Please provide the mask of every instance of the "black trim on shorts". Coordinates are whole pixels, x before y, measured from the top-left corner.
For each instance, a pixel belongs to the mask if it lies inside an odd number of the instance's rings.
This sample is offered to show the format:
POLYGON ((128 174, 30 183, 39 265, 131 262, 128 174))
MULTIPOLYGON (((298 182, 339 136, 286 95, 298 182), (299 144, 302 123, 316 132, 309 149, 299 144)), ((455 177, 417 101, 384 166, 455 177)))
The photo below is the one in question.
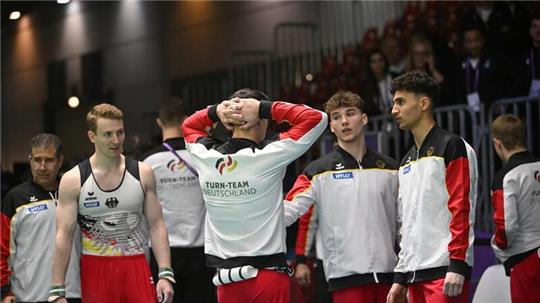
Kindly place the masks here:
POLYGON ((334 291, 342 289, 349 288, 362 285, 370 284, 392 284, 394 277, 394 273, 377 273, 377 278, 379 283, 376 282, 374 275, 374 273, 366 273, 364 274, 354 274, 349 276, 331 279, 328 281, 328 285, 329 291, 334 291))

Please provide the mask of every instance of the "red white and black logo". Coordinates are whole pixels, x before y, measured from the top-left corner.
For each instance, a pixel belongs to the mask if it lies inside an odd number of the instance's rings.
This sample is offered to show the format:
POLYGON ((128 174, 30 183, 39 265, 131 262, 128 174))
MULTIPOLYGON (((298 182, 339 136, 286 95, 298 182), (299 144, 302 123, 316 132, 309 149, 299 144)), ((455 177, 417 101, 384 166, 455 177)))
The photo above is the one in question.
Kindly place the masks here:
POLYGON ((534 175, 535 180, 539 182, 540 184, 540 171, 536 171, 535 170, 534 175))

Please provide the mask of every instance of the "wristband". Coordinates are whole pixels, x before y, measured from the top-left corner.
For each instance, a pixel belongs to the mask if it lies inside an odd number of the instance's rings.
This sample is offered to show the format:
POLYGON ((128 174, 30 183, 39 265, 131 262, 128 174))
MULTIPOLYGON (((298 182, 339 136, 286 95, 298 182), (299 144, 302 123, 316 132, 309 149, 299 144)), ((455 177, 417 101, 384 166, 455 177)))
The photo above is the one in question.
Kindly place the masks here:
POLYGON ((173 283, 176 283, 174 276, 174 273, 172 268, 168 267, 160 267, 159 270, 158 279, 166 279, 173 283))
POLYGON ((61 284, 52 284, 49 289, 48 302, 53 302, 59 298, 64 297, 66 296, 65 287, 65 285, 61 284))

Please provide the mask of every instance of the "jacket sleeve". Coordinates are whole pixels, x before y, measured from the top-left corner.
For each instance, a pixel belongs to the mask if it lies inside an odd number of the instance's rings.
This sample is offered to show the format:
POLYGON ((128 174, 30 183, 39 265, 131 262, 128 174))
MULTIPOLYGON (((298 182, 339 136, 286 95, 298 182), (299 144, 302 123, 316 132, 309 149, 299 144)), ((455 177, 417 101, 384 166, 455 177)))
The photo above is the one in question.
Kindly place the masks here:
POLYGON ((299 222, 297 235, 295 247, 296 259, 297 263, 306 263, 307 257, 313 257, 314 248, 315 244, 315 235, 318 228, 318 213, 316 210, 316 206, 312 205, 306 213, 300 218, 299 222))
POLYGON ((502 176, 497 175, 494 179, 494 183, 492 189, 493 219, 495 224, 494 243, 499 249, 506 249, 510 248, 515 237, 515 232, 519 227, 517 203, 518 202, 518 198, 517 194, 519 190, 519 185, 516 180, 506 179, 502 176))
MULTIPOLYGON (((476 163, 476 159, 469 159, 469 155, 464 140, 459 138, 454 138, 449 141, 445 151, 446 175, 446 186, 449 196, 447 205, 451 215, 450 219, 449 228, 451 234, 451 238, 448 244, 448 249, 450 256, 450 264, 447 271, 466 275, 471 265, 467 263, 468 256, 471 252, 472 243, 471 234, 474 223, 471 214, 474 214, 474 199, 471 199, 471 191, 476 192, 476 188, 471 188, 472 183, 474 187, 475 182, 470 182, 476 178, 471 176, 470 163, 476 163)), ((476 167, 472 167, 474 175, 476 167)), ((473 158, 476 155, 472 154, 473 158)))
POLYGON ((315 200, 315 193, 312 184, 312 182, 308 176, 304 174, 298 176, 292 188, 286 196, 285 201, 284 210, 285 208, 285 225, 288 226, 292 224, 300 217, 308 211, 315 200))
POLYGON ((219 121, 216 110, 218 106, 214 105, 198 111, 189 117, 183 122, 182 127, 185 143, 194 143, 201 138, 209 137, 208 131, 213 127, 214 123, 219 121))
MULTIPOLYGON (((278 134, 281 140, 289 138, 295 141, 300 141, 307 138, 314 142, 322 133, 326 129, 327 123, 327 118, 326 114, 322 112, 305 105, 277 101, 271 104, 271 118, 278 123, 286 121, 293 126, 289 130, 278 134)), ((265 118, 265 113, 268 106, 268 102, 263 102, 261 105, 261 118, 265 118)))
POLYGON ((11 250, 11 218, 13 215, 12 207, 13 205, 13 200, 12 196, 9 192, 2 202, 2 208, 0 216, 0 271, 1 293, 1 297, 3 298, 8 295, 12 294, 9 280, 12 273, 10 268, 9 261, 10 254, 11 250))

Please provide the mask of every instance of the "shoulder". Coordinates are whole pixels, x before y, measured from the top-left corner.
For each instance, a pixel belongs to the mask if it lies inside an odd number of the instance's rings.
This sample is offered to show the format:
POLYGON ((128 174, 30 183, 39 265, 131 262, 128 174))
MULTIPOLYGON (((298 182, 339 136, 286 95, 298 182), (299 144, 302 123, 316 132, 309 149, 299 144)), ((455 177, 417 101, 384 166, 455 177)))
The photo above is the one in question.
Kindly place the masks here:
POLYGON ((323 156, 318 159, 313 161, 307 165, 305 171, 304 169, 305 174, 311 177, 334 169, 335 163, 342 162, 340 159, 341 156, 335 151, 323 156))
POLYGON ((17 204, 21 203, 25 203, 29 192, 31 191, 32 183, 31 181, 26 181, 10 189, 6 195, 2 200, 2 209, 3 211, 7 209, 17 207, 16 203, 17 204))
POLYGON ((399 162, 396 160, 388 156, 378 152, 371 150, 369 150, 370 159, 368 160, 372 160, 375 161, 374 165, 369 165, 375 167, 382 169, 397 170, 399 167, 399 162))
POLYGON ((155 147, 145 152, 140 156, 140 160, 143 161, 148 160, 146 159, 157 153, 163 152, 166 151, 165 147, 162 145, 158 145, 160 146, 155 146, 155 147))

